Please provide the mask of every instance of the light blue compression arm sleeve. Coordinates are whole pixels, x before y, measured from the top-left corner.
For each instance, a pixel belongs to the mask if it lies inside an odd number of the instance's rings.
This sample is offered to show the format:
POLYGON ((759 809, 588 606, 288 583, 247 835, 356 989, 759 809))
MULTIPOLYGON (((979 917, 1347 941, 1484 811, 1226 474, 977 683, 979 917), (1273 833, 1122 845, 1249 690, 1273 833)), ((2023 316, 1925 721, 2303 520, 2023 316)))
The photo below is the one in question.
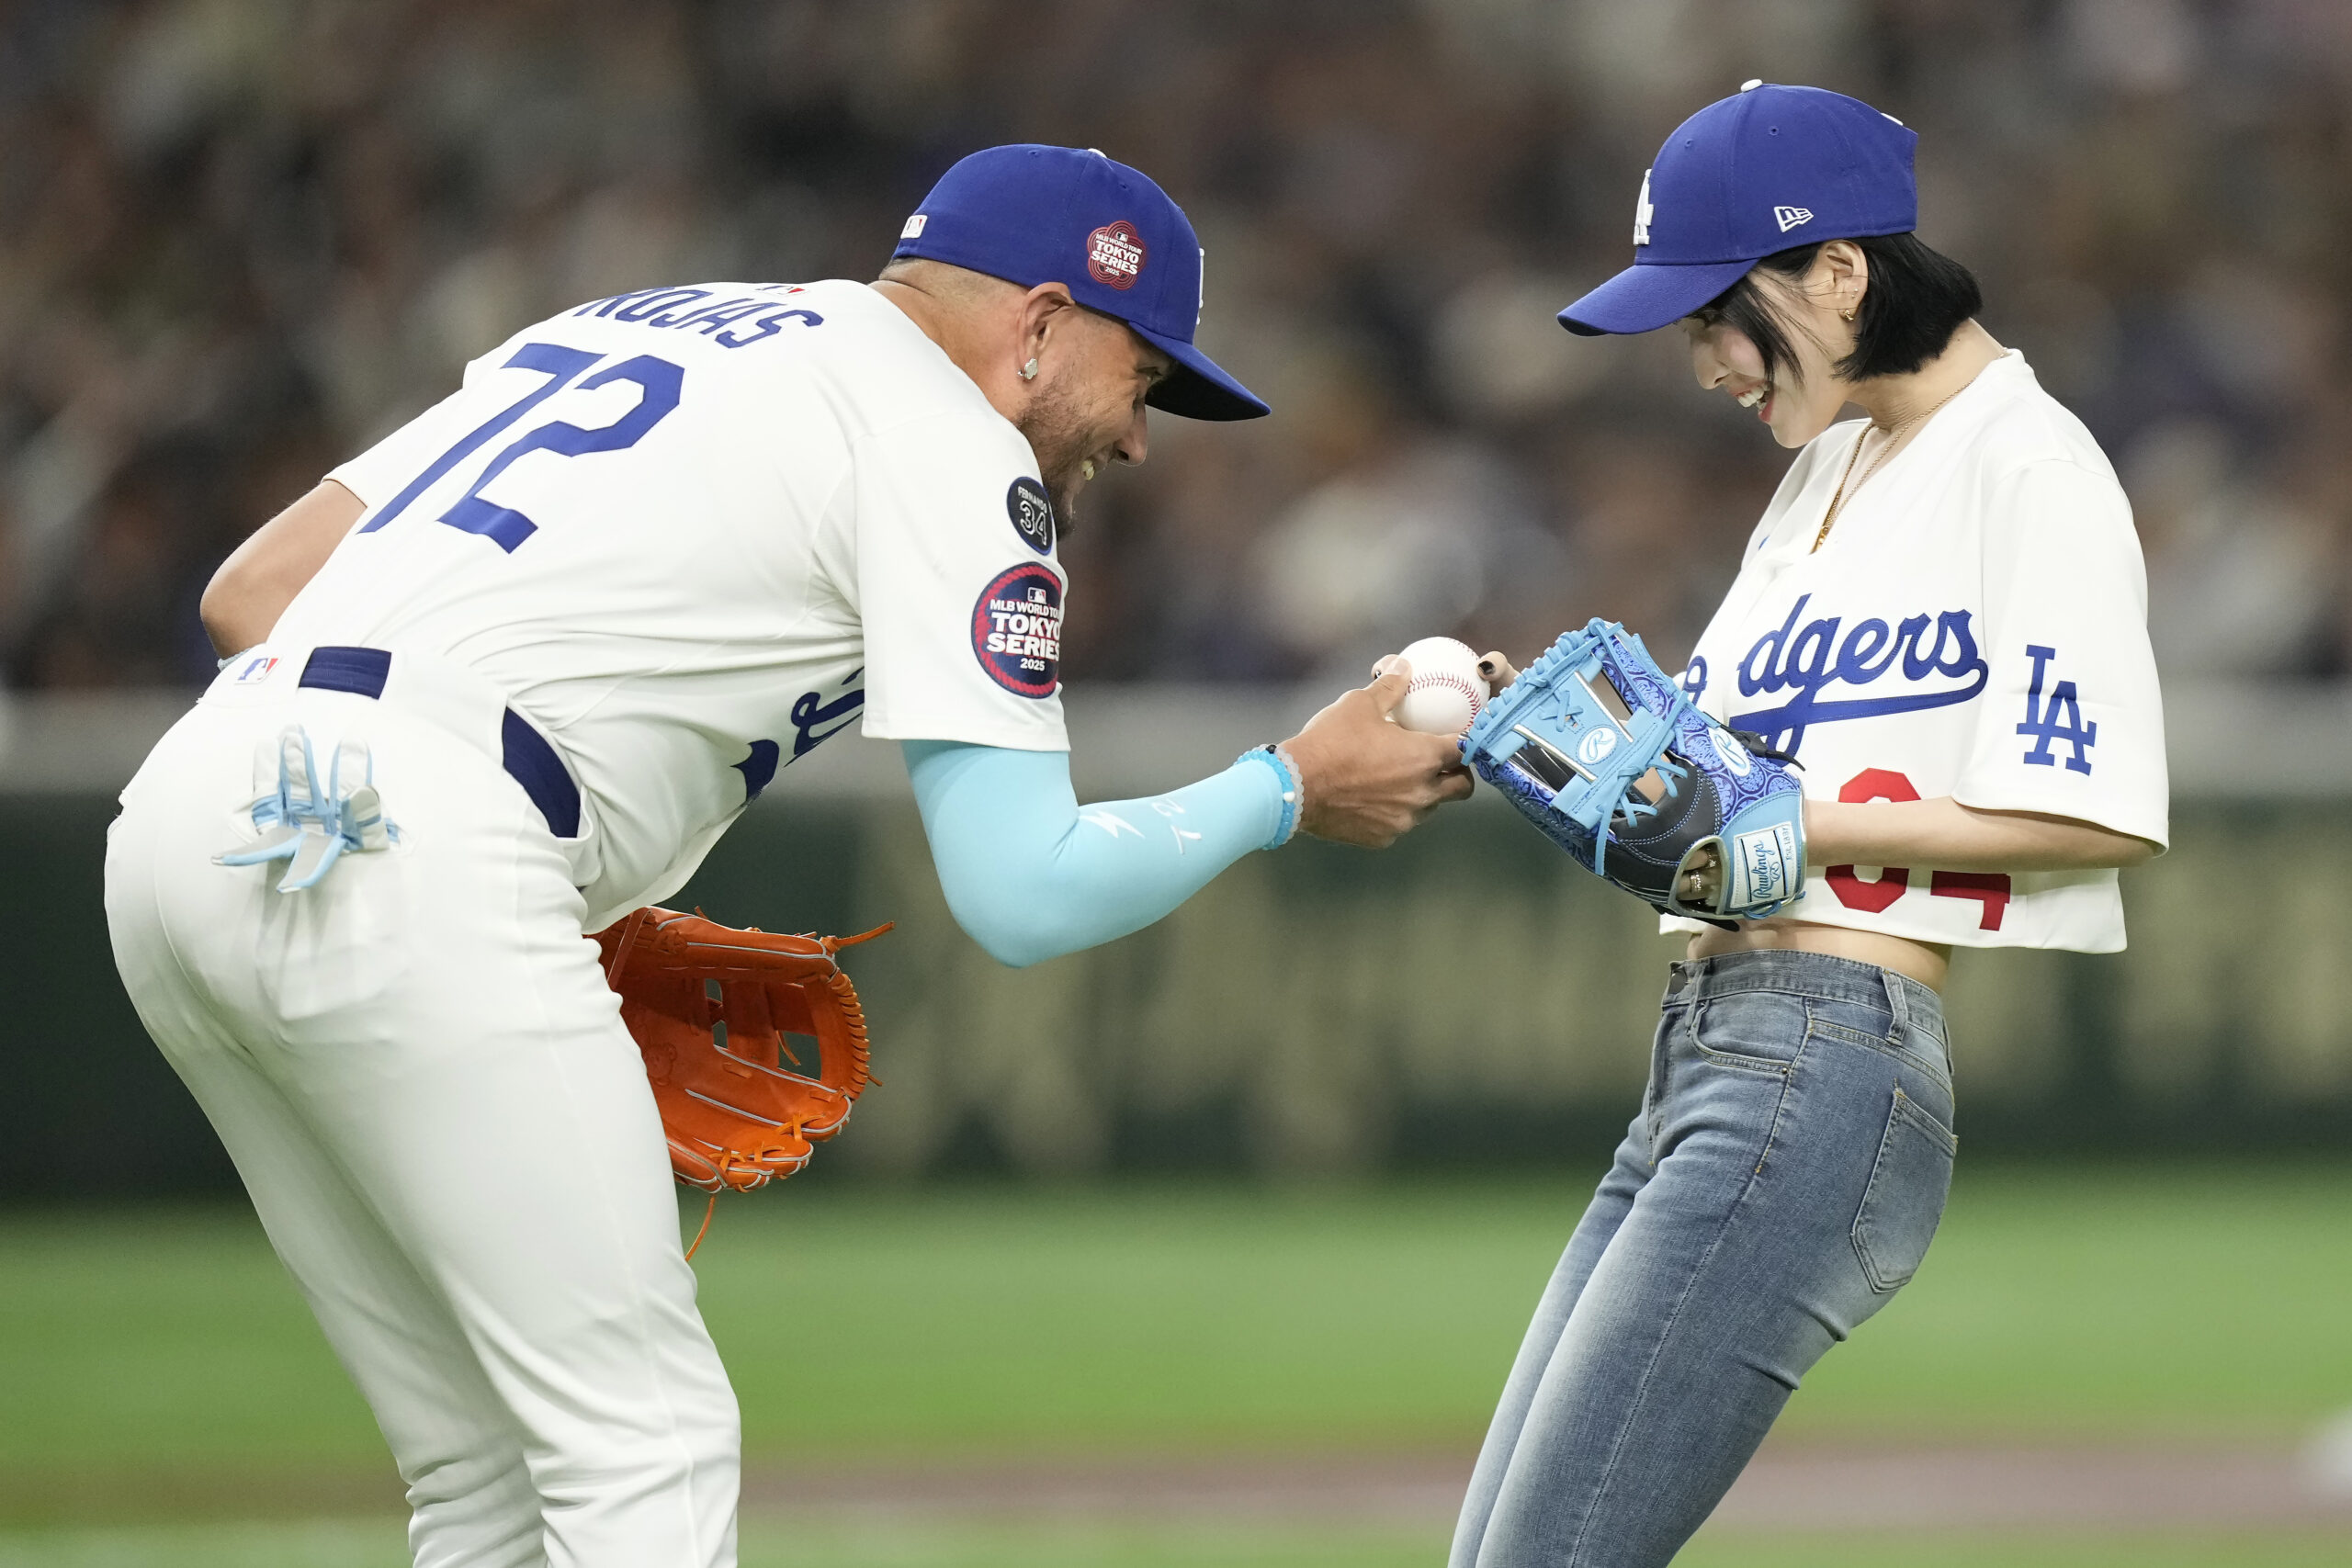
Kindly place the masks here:
POLYGON ((960 925, 997 961, 1017 968, 1102 943, 1160 919, 1245 853, 1282 842, 1296 816, 1295 799, 1284 800, 1289 775, 1271 753, 1250 753, 1221 773, 1161 796, 1079 807, 1065 752, 1023 750, 943 741, 906 741, 902 747, 946 902, 960 925))

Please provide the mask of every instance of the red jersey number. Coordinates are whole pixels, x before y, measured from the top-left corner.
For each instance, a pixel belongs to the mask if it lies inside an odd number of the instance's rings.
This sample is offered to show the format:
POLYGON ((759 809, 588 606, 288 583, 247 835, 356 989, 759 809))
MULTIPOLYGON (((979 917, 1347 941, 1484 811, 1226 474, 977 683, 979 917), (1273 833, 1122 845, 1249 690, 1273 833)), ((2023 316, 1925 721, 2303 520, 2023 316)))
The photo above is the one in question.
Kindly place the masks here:
MULTIPOLYGON (((1824 878, 1844 906, 1873 914, 1885 911, 1909 889, 1911 873, 1908 868, 1888 866, 1875 881, 1861 878, 1853 863, 1826 867, 1824 878)), ((1982 907, 1978 930, 1999 931, 2013 890, 2007 874, 1937 871, 1930 875, 1930 896, 1977 900, 1982 907)), ((1840 802, 1856 803, 1878 800, 1917 801, 1920 797, 1914 784, 1900 772, 1872 768, 1860 773, 1839 788, 1840 802)))

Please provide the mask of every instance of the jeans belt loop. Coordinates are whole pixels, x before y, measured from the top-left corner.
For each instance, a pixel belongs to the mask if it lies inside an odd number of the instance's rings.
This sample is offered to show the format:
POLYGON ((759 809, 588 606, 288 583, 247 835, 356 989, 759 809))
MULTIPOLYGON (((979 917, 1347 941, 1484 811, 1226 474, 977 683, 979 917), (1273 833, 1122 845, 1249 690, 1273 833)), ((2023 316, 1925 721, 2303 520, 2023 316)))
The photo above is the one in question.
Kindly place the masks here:
POLYGON ((1905 980, 1896 971, 1882 967, 1882 981, 1887 998, 1892 1022, 1889 1043, 1899 1046, 1906 1044, 1910 1023, 1910 1011, 1905 980))

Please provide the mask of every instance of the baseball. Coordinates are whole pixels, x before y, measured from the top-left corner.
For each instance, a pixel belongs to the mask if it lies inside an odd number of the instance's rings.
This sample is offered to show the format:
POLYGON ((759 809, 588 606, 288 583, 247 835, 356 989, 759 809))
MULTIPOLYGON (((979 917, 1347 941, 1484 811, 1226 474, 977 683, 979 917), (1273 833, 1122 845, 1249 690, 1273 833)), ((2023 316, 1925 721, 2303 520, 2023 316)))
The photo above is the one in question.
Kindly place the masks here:
POLYGON ((1414 641, 1396 655, 1409 662, 1413 672, 1406 694, 1395 711, 1394 720, 1404 728, 1431 735, 1458 735, 1467 728, 1490 695, 1488 684, 1480 673, 1477 656, 1468 646, 1452 637, 1433 637, 1414 641))

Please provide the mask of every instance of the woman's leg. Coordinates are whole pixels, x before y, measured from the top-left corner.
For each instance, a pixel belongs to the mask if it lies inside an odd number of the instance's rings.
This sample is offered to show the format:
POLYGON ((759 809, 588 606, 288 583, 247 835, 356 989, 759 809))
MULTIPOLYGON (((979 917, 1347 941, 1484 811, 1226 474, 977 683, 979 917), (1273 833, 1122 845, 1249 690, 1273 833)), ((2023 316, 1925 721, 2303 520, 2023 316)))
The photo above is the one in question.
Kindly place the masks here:
POLYGON ((1458 1521, 1449 1561, 1452 1568, 1470 1568, 1476 1563, 1490 1516, 1534 1402, 1537 1391, 1583 1289, 1651 1173, 1645 1111, 1635 1117, 1547 1284, 1508 1377, 1476 1463, 1458 1521))
POLYGON ((1528 1412, 1494 1495, 1475 1568, 1647 1568, 1667 1563, 1729 1488, 1807 1369, 1911 1277, 1939 1218, 1950 1179, 1951 1100, 1940 1019, 1931 992, 1870 966, 1813 954, 1771 953, 1679 965, 1654 1063, 1647 1131, 1656 1163, 1597 1259, 1534 1385, 1528 1412))

